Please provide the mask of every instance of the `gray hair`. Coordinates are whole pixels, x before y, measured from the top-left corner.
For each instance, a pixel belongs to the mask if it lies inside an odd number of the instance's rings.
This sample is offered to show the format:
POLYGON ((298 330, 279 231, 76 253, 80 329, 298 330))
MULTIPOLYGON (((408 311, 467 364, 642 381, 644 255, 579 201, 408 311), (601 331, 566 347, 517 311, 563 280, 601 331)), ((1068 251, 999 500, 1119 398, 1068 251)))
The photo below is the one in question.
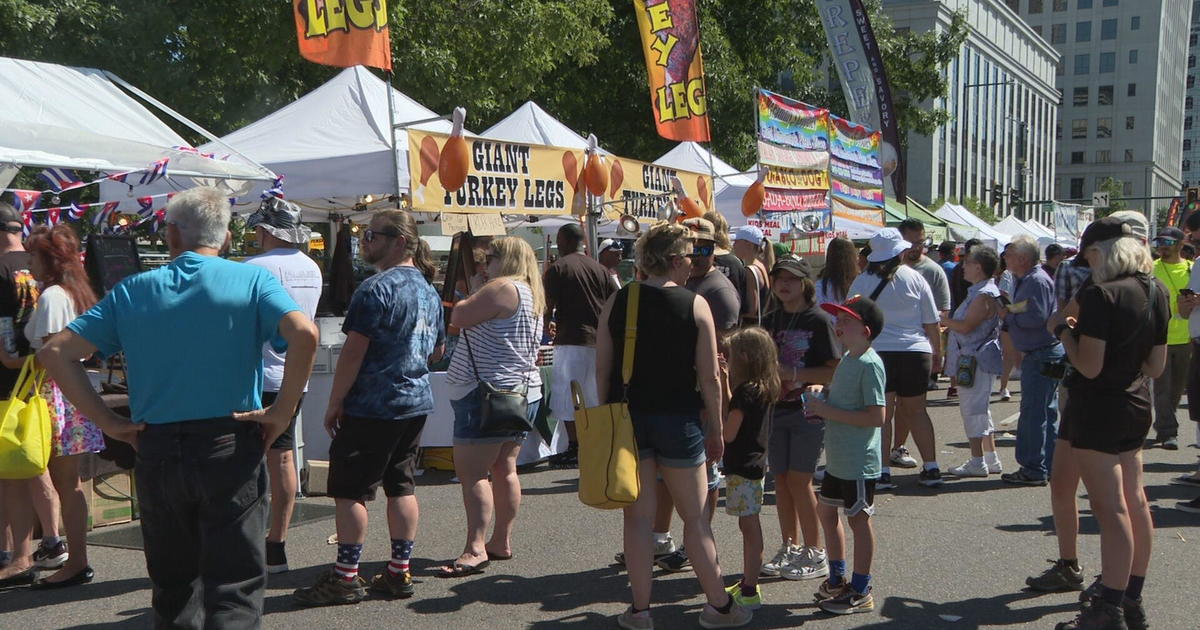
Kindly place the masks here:
POLYGON ((1016 237, 1012 240, 1010 245, 1012 250, 1023 257, 1032 265, 1036 265, 1040 260, 1040 250, 1036 241, 1031 237, 1022 235, 1016 237))
POLYGON ((1099 283, 1138 273, 1153 274, 1153 262, 1149 250, 1135 235, 1131 237, 1120 237, 1098 242, 1093 245, 1100 251, 1103 261, 1092 270, 1092 278, 1094 282, 1099 283))
POLYGON ((176 226, 183 240, 182 246, 186 249, 205 247, 219 249, 225 244, 231 219, 231 206, 225 194, 215 187, 196 187, 175 195, 168 203, 165 218, 167 222, 176 226))

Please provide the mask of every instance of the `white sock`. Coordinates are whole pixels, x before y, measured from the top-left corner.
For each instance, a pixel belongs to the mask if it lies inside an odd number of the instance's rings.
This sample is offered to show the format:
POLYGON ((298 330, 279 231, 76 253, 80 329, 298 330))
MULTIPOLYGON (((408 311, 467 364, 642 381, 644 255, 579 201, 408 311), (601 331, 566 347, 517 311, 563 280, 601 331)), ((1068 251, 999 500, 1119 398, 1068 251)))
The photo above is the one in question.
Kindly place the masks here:
POLYGON ((655 532, 653 533, 654 543, 657 544, 664 544, 671 539, 671 535, 669 531, 664 533, 655 532))
POLYGON ((980 466, 984 465, 984 459, 981 455, 980 457, 971 457, 967 465, 974 466, 980 466))
POLYGON ((924 470, 936 469, 940 468, 936 461, 927 461, 924 465, 924 470))
POLYGON ((986 462, 990 465, 993 464, 999 464, 1000 462, 998 455, 995 451, 987 451, 984 457, 986 462))

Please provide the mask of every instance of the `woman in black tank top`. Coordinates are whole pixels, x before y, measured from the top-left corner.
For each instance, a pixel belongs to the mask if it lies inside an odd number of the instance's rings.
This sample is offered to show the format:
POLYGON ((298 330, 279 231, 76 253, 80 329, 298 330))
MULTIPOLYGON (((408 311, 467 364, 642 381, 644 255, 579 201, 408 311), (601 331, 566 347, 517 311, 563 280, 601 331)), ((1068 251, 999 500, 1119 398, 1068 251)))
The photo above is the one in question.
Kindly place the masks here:
POLYGON ((700 543, 688 545, 688 553, 708 602, 701 617, 714 623, 749 622, 750 612, 737 606, 723 589, 714 540, 703 508, 706 494, 705 461, 720 461, 723 447, 715 326, 706 302, 682 286, 690 274, 692 242, 688 229, 676 224, 664 224, 653 227, 634 245, 638 267, 648 278, 638 285, 637 326, 631 378, 626 388, 622 378, 629 285, 610 298, 602 311, 597 336, 597 384, 600 399, 611 402, 627 400, 638 446, 641 492, 636 502, 625 510, 624 556, 633 596, 633 606, 620 617, 624 627, 649 616, 653 546, 651 527, 656 505, 656 478, 659 471, 684 522, 684 537, 700 543), (701 409, 714 410, 702 418, 701 409))

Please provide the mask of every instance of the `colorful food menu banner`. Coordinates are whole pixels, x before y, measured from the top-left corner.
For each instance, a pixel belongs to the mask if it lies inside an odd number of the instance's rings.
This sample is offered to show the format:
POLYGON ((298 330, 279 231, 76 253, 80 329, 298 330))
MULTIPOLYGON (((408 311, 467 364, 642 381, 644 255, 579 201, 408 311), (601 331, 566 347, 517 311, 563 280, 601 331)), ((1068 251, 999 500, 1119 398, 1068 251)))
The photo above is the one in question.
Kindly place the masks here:
POLYGON ((805 233, 832 230, 832 217, 830 205, 831 167, 829 111, 760 89, 755 96, 758 115, 758 142, 759 162, 769 168, 764 184, 766 194, 760 215, 749 220, 764 230, 768 237, 777 240, 782 233, 797 228, 805 233))
POLYGON ((654 118, 659 135, 670 140, 707 142, 711 139, 700 40, 699 22, 694 0, 633 0, 634 8, 641 38, 648 75, 654 118))
POLYGON ((841 218, 880 227, 884 226, 884 179, 880 159, 880 133, 845 119, 830 115, 830 140, 831 154, 830 163, 832 202, 833 213, 841 218))
MULTIPOLYGON (((586 206, 583 169, 586 162, 584 150, 467 137, 470 161, 466 182, 457 192, 443 190, 437 175, 440 152, 449 136, 409 129, 409 160, 413 209, 426 212, 561 215, 586 206)), ((603 204, 604 215, 611 217, 630 214, 647 223, 654 220, 661 205, 672 202, 673 198, 658 196, 673 191, 671 177, 679 177, 686 194, 706 210, 713 208, 712 184, 710 175, 663 167, 648 163, 605 155, 603 163, 609 182, 604 194, 594 201, 603 204)))

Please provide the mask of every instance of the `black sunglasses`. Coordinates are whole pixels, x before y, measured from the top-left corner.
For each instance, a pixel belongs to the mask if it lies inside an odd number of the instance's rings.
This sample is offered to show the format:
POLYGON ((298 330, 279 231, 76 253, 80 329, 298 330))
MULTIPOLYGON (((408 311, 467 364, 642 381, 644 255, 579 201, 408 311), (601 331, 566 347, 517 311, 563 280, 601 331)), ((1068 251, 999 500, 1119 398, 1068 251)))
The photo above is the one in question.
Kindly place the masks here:
POLYGON ((366 243, 372 243, 377 236, 384 236, 394 238, 400 238, 402 235, 397 232, 391 231, 377 231, 370 229, 366 229, 363 234, 363 241, 366 243))

